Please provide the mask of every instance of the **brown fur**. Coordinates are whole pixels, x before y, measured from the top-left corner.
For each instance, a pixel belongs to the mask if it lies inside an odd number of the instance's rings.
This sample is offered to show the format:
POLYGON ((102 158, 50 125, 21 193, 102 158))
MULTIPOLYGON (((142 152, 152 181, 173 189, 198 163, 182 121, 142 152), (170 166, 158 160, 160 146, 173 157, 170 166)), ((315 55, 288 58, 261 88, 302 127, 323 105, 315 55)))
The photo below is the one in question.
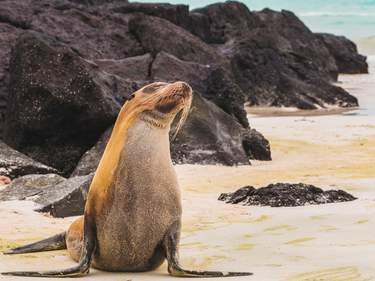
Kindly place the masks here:
MULTIPOLYGON (((178 130, 186 117, 191 104, 192 94, 191 89, 186 83, 177 82, 172 84, 160 83, 154 83, 141 89, 135 93, 133 98, 124 105, 117 119, 111 136, 98 167, 89 191, 87 202, 85 208, 85 215, 95 220, 96 227, 97 247, 93 260, 93 266, 100 269, 111 271, 141 271, 153 269, 161 264, 165 256, 160 244, 170 225, 181 217, 181 210, 180 195, 176 176, 170 159, 169 142, 169 131, 171 123, 177 113, 182 110, 180 121, 177 126, 178 130)), ((66 238, 68 251, 74 260, 78 261, 82 246, 83 228, 83 219, 81 218, 71 225, 66 238)))

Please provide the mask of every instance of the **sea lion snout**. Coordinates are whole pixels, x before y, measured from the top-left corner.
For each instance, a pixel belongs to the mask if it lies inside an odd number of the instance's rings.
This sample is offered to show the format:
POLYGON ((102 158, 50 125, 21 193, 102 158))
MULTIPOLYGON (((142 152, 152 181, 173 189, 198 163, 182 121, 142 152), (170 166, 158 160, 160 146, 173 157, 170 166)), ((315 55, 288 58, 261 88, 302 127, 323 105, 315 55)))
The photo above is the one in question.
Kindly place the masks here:
POLYGON ((173 87, 173 91, 176 95, 180 95, 184 97, 188 97, 191 96, 192 92, 192 90, 190 86, 186 82, 180 81, 178 81, 171 84, 171 87, 173 87))
POLYGON ((155 108, 160 112, 167 114, 172 112, 176 113, 182 109, 190 106, 192 97, 192 88, 186 82, 180 81, 176 81, 178 82, 171 83, 166 86, 165 87, 160 94, 161 98, 155 108))

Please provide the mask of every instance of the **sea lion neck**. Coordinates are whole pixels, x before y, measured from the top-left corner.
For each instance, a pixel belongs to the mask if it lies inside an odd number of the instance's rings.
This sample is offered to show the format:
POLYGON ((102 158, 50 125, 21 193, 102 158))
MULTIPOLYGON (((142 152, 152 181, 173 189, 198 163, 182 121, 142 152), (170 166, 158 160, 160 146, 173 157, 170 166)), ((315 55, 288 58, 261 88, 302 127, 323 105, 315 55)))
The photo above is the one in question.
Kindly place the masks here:
POLYGON ((167 129, 169 130, 171 122, 171 116, 155 111, 144 111, 146 112, 142 112, 139 116, 139 119, 152 126, 158 128, 163 129, 167 129))

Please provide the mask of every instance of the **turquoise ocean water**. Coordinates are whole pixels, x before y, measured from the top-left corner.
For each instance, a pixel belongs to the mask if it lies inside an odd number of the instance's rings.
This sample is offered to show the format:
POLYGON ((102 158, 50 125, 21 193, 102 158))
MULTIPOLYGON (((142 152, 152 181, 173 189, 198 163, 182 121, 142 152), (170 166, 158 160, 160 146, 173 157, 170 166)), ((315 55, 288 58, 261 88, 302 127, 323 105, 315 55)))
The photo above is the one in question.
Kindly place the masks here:
MULTIPOLYGON (((276 10, 286 9, 295 12, 313 32, 327 32, 339 35, 344 35, 355 40, 361 38, 369 37, 375 35, 375 0, 285 0, 245 0, 244 3, 248 6, 250 10, 260 10, 266 7, 276 10)), ((215 0, 147 0, 143 2, 166 2, 184 4, 188 4, 192 9, 204 6, 216 2, 215 0)))

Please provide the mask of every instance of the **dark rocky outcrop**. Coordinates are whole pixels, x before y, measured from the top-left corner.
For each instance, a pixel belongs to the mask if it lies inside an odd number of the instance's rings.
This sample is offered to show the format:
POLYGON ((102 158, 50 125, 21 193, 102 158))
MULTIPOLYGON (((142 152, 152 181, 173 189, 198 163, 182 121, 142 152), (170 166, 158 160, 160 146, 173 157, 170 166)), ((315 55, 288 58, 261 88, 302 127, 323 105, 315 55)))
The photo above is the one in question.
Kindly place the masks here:
POLYGON ((282 51, 282 44, 289 44, 288 41, 279 36, 273 30, 255 30, 244 39, 240 40, 231 46, 231 62, 239 85, 243 90, 248 98, 248 105, 296 107, 300 109, 312 109, 323 108, 330 105, 337 105, 343 107, 350 107, 359 105, 357 99, 349 94, 341 88, 333 85, 322 76, 317 66, 314 66, 313 60, 299 55, 291 50, 282 51), (257 49, 256 46, 263 46, 257 49))
MULTIPOLYGON (((187 5, 178 5, 150 3, 131 3, 119 0, 53 1, 3 0, 0 9, 0 135, 5 118, 6 126, 4 138, 11 146, 40 161, 58 169, 67 175, 72 171, 83 154, 95 144, 105 129, 112 125, 118 110, 131 92, 148 83, 157 80, 169 81, 186 80, 201 97, 201 105, 209 108, 207 112, 217 112, 216 105, 228 115, 216 126, 237 128, 238 122, 244 130, 240 138, 234 141, 224 137, 226 143, 210 143, 209 148, 219 147, 218 155, 223 147, 229 147, 228 153, 236 153, 230 157, 213 157, 221 163, 243 163, 243 153, 249 158, 270 159, 268 143, 259 133, 249 127, 243 104, 270 106, 292 106, 304 109, 311 109, 335 105, 346 107, 357 105, 357 100, 342 89, 329 84, 337 78, 339 57, 329 51, 329 47, 319 36, 312 33, 293 13, 285 11, 279 12, 268 10, 253 13, 243 3, 232 1, 214 4, 189 12, 187 5), (242 143, 242 152, 238 152, 238 143, 242 143), (27 30, 27 34, 15 40, 27 30), (13 46, 12 57, 9 52, 13 46)), ((187 143, 178 142, 178 150, 188 147, 196 151, 199 146, 192 136, 183 138, 187 143)), ((194 135, 207 135, 216 134, 211 140, 217 142, 219 134, 213 130, 214 124, 210 124, 194 135)), ((350 44, 342 43, 342 48, 349 48, 349 53, 357 53, 350 44)), ((213 116, 201 122, 217 122, 213 116)), ((364 58, 352 56, 354 60, 364 58)), ((206 161, 204 156, 197 157, 206 161)))
POLYGON ((193 10, 190 14, 191 16, 191 23, 190 28, 191 32, 199 37, 206 42, 212 44, 222 44, 234 38, 240 37, 249 30, 250 30, 259 25, 258 19, 249 10, 244 3, 233 1, 228 1, 223 3, 217 3, 209 5, 205 7, 193 10))
POLYGON ((215 62, 219 62, 224 59, 213 47, 200 40, 200 39, 181 27, 177 26, 170 22, 161 18, 141 15, 135 15, 129 22, 129 30, 139 41, 145 51, 154 55, 161 51, 167 52, 182 60, 199 62, 203 64, 209 64, 215 62))
POLYGON ((242 135, 242 144, 245 151, 249 159, 260 160, 271 160, 271 150, 269 141, 264 137, 261 133, 254 129, 249 129, 244 131, 242 135))
POLYGON ((340 73, 355 74, 364 73, 368 73, 368 65, 366 61, 366 57, 358 53, 357 47, 355 43, 343 36, 337 36, 332 34, 320 33, 315 34, 325 45, 331 54, 334 58, 340 73))
POLYGON ((56 168, 65 174, 70 173, 83 153, 93 145, 93 140, 97 139, 101 134, 115 119, 120 108, 105 77, 101 76, 68 48, 51 40, 32 33, 28 33, 19 38, 12 54, 10 72, 12 85, 8 102, 8 111, 5 132, 5 140, 8 144, 36 160, 56 168))
POLYGON ((227 203, 235 204, 260 206, 283 207, 291 207, 309 205, 343 202, 356 200, 357 198, 342 190, 331 190, 323 191, 322 189, 315 186, 301 183, 296 184, 280 183, 276 183, 257 189, 251 186, 246 186, 232 193, 224 193, 220 195, 218 199, 227 203))
MULTIPOLYGON (((218 50, 231 61, 234 75, 239 86, 245 94, 249 105, 296 107, 302 109, 315 109, 335 105, 346 107, 358 106, 357 99, 350 95, 344 90, 331 84, 332 81, 336 81, 339 73, 337 62, 318 35, 312 33, 292 12, 286 11, 277 12, 268 9, 258 12, 250 12, 244 4, 238 2, 230 1, 229 2, 213 4, 203 8, 193 10, 191 15, 196 27, 192 27, 190 31, 208 43, 215 43, 218 50)), ((357 62, 362 63, 363 57, 359 56, 357 62)), ((349 44, 342 49, 350 48, 349 44)))
POLYGON ((87 175, 96 171, 96 169, 102 156, 109 139, 113 128, 111 126, 110 128, 106 130, 95 145, 82 156, 75 169, 71 175, 72 177, 76 176, 80 176, 87 175))
POLYGON ((19 200, 29 200, 38 204, 39 206, 36 211, 51 213, 50 214, 55 217, 64 217, 82 215, 84 210, 85 203, 90 185, 94 175, 93 173, 87 175, 74 177, 67 179, 55 174, 47 174, 43 175, 35 174, 20 177, 14 180, 0 192, 0 201, 19 200))
POLYGON ((178 163, 201 163, 210 164, 221 163, 226 165, 243 164, 248 164, 250 159, 254 159, 255 156, 261 156, 265 160, 271 160, 271 155, 269 143, 264 137, 254 130, 250 130, 242 126, 221 109, 211 102, 202 98, 197 92, 194 96, 191 110, 188 119, 172 144, 172 159, 178 163), (253 145, 248 145, 250 141, 253 145))
POLYGON ((16 39, 23 30, 15 27, 9 24, 10 23, 5 23, 0 20, 0 140, 2 136, 5 120, 8 93, 9 73, 9 60, 11 49, 11 47, 16 40, 16 39))
POLYGON ((1 141, 0 142, 0 175, 9 177, 13 179, 22 176, 32 174, 44 174, 55 173, 58 171, 51 167, 46 166, 13 149, 1 141))
POLYGON ((150 66, 154 60, 150 54, 146 54, 144 55, 121 59, 117 60, 113 59, 99 59, 94 61, 99 67, 102 70, 107 72, 127 79, 131 81, 146 81, 150 79, 149 74, 150 76, 150 66))
POLYGON ((42 191, 34 201, 42 206, 36 210, 38 211, 43 212, 49 212, 52 216, 57 217, 64 217, 82 215, 83 213, 88 191, 93 178, 94 174, 88 174, 90 175, 83 176, 73 177, 66 180, 57 185, 46 188, 42 191))
POLYGON ((227 113, 235 117, 245 128, 249 127, 248 120, 244 109, 245 97, 242 91, 235 82, 230 72, 226 71, 223 67, 216 65, 207 65, 195 62, 189 62, 181 60, 170 54, 165 52, 159 52, 153 62, 151 70, 153 80, 158 81, 176 81, 180 80, 188 82, 192 87, 194 91, 199 93, 205 98, 213 102, 227 113))
POLYGON ((176 5, 165 3, 139 3, 133 2, 135 3, 129 3, 118 5, 112 9, 113 12, 127 14, 140 13, 165 19, 174 24, 186 28, 190 26, 189 7, 186 5, 176 5))
MULTIPOLYGON (((238 84, 245 94, 249 105, 296 107, 302 109, 313 109, 325 107, 329 105, 338 105, 344 107, 349 107, 358 105, 357 99, 350 95, 344 90, 330 84, 337 79, 338 71, 335 61, 325 46, 293 13, 285 11, 277 12, 267 9, 260 12, 252 13, 239 12, 245 19, 241 22, 232 22, 230 28, 224 29, 224 38, 229 37, 223 46, 219 48, 230 60, 238 84), (239 34, 234 31, 236 25, 240 31, 244 22, 252 26, 239 34)), ((220 12, 212 18, 220 22, 220 12)), ((243 10, 243 6, 235 5, 236 10, 239 6, 243 10)), ((228 4, 232 9, 234 4, 228 4)), ((213 7, 208 6, 208 10, 213 7)))
POLYGON ((31 174, 29 175, 23 176, 15 179, 4 189, 0 191, 0 201, 17 200, 30 200, 37 197, 40 194, 48 187, 55 186, 67 179, 55 174, 31 174))

